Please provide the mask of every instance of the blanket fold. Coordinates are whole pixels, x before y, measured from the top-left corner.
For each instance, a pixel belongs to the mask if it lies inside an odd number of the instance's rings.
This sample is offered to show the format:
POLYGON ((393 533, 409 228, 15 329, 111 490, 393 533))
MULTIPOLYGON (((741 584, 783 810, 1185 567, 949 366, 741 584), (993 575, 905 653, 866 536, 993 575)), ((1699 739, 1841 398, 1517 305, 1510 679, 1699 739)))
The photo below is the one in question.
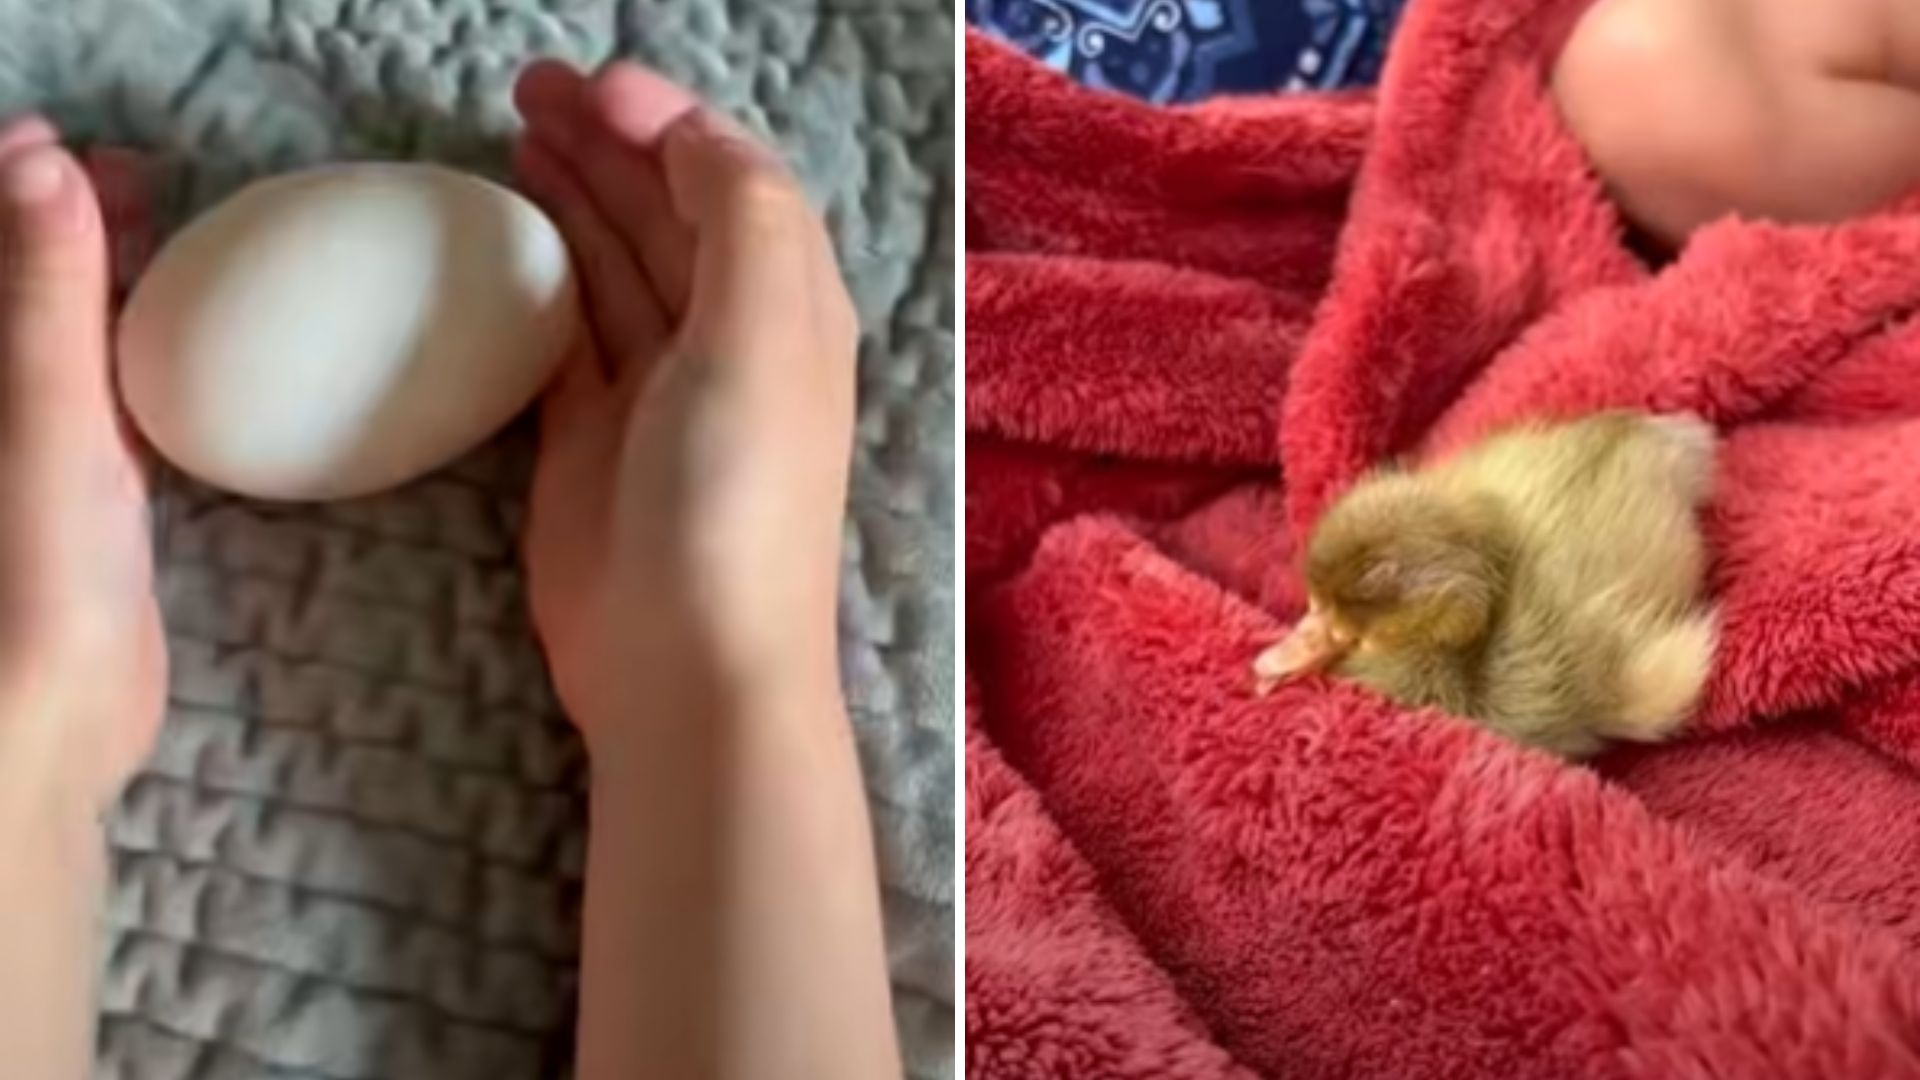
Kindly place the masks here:
POLYGON ((1645 267, 1545 93, 1545 75, 1579 3, 1420 0, 1408 9, 1377 96, 1289 97, 1158 111, 1077 88, 981 38, 968 39, 967 579, 969 624, 968 1066, 971 1076, 1452 1076, 1920 1076, 1920 414, 1920 201, 1829 229, 1725 221, 1703 231, 1669 266, 1645 267), (1381 457, 1440 453, 1523 416, 1568 416, 1621 405, 1702 414, 1723 433, 1708 530, 1724 639, 1702 712, 1682 741, 1571 767, 1439 714, 1414 714, 1322 679, 1253 699, 1246 665, 1301 603, 1289 553, 1331 499, 1381 457), (1043 849, 1070 873, 1011 875, 1018 852, 1043 849), (1019 810, 976 832, 975 798, 1019 810), (1113 1037, 1135 1015, 1158 1042, 1113 1037))

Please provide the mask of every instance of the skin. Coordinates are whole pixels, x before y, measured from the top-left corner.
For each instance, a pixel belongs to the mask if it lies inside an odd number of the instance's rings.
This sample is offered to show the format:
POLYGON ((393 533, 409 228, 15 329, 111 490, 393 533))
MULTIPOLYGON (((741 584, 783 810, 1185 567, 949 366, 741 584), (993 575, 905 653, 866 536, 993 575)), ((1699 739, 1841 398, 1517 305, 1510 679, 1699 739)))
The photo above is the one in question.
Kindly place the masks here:
POLYGON ((835 662, 836 582, 851 446, 857 323, 819 218, 779 161, 722 117, 648 71, 620 64, 588 80, 559 65, 537 65, 522 78, 516 97, 530 126, 515 155, 522 186, 548 208, 577 253, 593 334, 546 400, 526 548, 530 600, 561 699, 583 733, 593 765, 578 1070, 581 1080, 645 1077, 897 1077, 871 837, 835 662))
MULTIPOLYGON (((641 1077, 897 1077, 869 820, 836 672, 835 592, 851 444, 856 321, 819 218, 780 161, 721 116, 643 68, 618 64, 589 78, 557 65, 534 66, 516 89, 528 126, 515 151, 521 184, 558 222, 580 265, 590 332, 546 396, 525 547, 529 599, 560 698, 583 735, 592 765, 577 1075, 584 1080, 641 1077)), ((165 667, 139 458, 123 433, 108 372, 109 255, 99 193, 43 120, 0 127, 0 851, 0 1057, 9 1075, 76 1080, 90 1071, 97 912, 105 877, 100 816, 150 748, 163 709, 165 667)))
POLYGON ((1920 8, 1905 0, 1599 0, 1584 12, 1552 69, 1552 93, 1561 112, 1628 218, 1657 241, 1678 248, 1696 228, 1728 214, 1797 223, 1834 222, 1872 211, 1920 186, 1920 8))
POLYGON ((93 1016, 91 985, 97 949, 94 919, 106 877, 100 815, 149 748, 160 718, 165 681, 164 649, 152 587, 144 485, 135 454, 122 436, 107 364, 108 261, 103 216, 86 175, 43 121, 29 118, 0 127, 0 851, 0 956, 0 1058, 16 1076, 81 1077, 89 1070, 93 1016))

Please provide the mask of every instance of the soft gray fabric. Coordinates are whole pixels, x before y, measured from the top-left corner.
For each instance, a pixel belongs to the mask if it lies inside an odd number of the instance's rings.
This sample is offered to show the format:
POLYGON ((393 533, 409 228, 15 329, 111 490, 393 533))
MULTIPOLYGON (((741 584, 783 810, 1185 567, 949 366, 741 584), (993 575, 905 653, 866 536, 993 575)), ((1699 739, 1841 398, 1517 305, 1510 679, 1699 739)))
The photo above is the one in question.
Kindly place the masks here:
MULTIPOLYGON (((101 1075, 139 1079, 553 1077, 569 1057, 582 845, 582 756, 554 708, 525 625, 513 552, 528 449, 520 432, 436 478, 383 498, 313 509, 265 508, 167 478, 159 508, 163 589, 175 670, 169 721, 151 768, 133 785, 112 824, 115 870, 104 986, 101 1075)), ((134 142, 164 155, 174 220, 262 172, 340 157, 411 156, 500 171, 511 75, 534 54, 591 62, 616 53, 648 59, 779 137, 830 210, 847 273, 866 320, 858 445, 843 594, 843 655, 880 851, 897 1013, 911 1076, 952 1076, 952 328, 953 24, 949 0, 0 0, 0 114, 42 107, 77 136, 134 142)))

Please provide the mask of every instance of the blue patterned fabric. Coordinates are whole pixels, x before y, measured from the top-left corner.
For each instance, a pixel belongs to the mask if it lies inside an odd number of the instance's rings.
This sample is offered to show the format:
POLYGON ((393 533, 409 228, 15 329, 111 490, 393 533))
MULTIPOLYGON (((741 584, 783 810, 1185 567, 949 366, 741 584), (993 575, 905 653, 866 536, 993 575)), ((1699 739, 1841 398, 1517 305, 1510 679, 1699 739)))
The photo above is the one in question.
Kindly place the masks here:
POLYGON ((1338 88, 1370 84, 1376 80, 1389 35, 1404 0, 966 0, 967 21, 1084 84, 1123 93, 1156 103, 1190 102, 1225 93, 1338 88))

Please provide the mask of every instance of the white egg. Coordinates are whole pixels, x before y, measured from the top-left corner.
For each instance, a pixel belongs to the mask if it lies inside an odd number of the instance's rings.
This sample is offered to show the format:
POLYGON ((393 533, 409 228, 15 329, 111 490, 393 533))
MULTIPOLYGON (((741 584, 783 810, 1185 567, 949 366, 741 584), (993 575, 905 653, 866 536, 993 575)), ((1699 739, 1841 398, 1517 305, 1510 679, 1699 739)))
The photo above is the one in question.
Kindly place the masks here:
POLYGON ((562 237, 538 208, 506 188, 444 168, 409 163, 325 166, 252 184, 193 223, 166 245, 134 290, 120 322, 118 349, 121 392, 138 427, 165 457, 208 484, 264 499, 315 500, 363 495, 404 483, 447 463, 497 432, 539 393, 574 337, 578 319, 573 278, 562 237))

